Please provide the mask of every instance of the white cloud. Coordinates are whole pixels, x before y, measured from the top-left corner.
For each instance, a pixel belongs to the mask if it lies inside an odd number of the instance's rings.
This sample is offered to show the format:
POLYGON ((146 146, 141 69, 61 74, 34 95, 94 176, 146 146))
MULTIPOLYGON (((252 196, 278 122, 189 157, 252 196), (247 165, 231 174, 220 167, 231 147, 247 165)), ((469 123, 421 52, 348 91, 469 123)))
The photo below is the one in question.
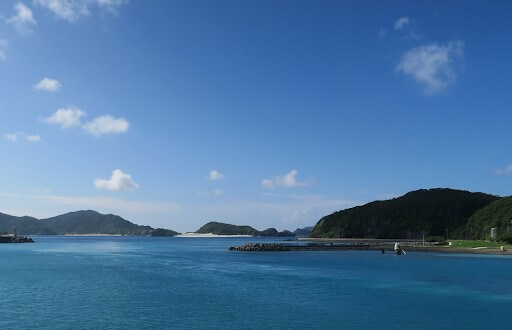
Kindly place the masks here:
POLYGON ((277 186, 283 186, 288 188, 302 186, 308 186, 311 184, 308 182, 299 182, 296 178, 298 174, 297 170, 293 169, 287 174, 281 176, 277 176, 272 179, 263 179, 261 182, 261 186, 268 189, 273 188, 277 186))
POLYGON ((95 5, 100 8, 115 13, 118 7, 128 3, 128 0, 33 0, 34 5, 38 5, 47 9, 54 13, 59 18, 70 22, 74 22, 79 18, 83 16, 87 16, 91 14, 90 6, 91 7, 95 5))
POLYGON ((7 41, 3 39, 0 39, 0 61, 2 61, 6 60, 7 57, 6 52, 7 45, 7 41))
POLYGON ((497 169, 495 172, 496 175, 508 175, 512 174, 512 164, 511 164, 502 169, 497 169))
POLYGON ((398 19, 394 22, 394 29, 396 30, 400 30, 404 28, 411 23, 411 20, 408 18, 410 17, 402 17, 398 19))
POLYGON ((104 179, 98 178, 94 180, 94 184, 97 189, 103 189, 113 191, 132 191, 140 187, 138 184, 134 182, 130 174, 125 173, 119 169, 115 169, 112 173, 111 179, 104 179))
POLYGON ((22 3, 18 2, 14 7, 16 14, 13 16, 5 20, 7 24, 11 25, 15 28, 18 33, 23 34, 29 34, 33 32, 31 28, 37 24, 37 23, 33 16, 31 9, 26 6, 22 3))
POLYGON ((19 141, 18 140, 19 138, 23 138, 27 141, 29 142, 36 143, 41 141, 41 137, 38 135, 28 135, 23 132, 15 132, 17 133, 13 133, 5 134, 5 138, 13 142, 19 141))
POLYGON ((108 134, 120 134, 125 132, 130 128, 130 123, 126 119, 122 118, 115 118, 109 115, 105 115, 95 118, 94 120, 84 123, 83 128, 89 133, 98 137, 108 134))
POLYGON ((62 85, 59 81, 56 80, 51 78, 45 77, 35 85, 35 89, 53 92, 58 91, 62 85))
POLYGON ((41 141, 41 137, 38 135, 28 135, 25 137, 28 142, 37 143, 41 141))
POLYGON ((454 68, 454 62, 463 56, 464 52, 464 45, 461 41, 457 41, 444 44, 437 44, 435 43, 422 46, 412 49, 403 54, 400 63, 396 66, 396 70, 405 74, 411 77, 418 83, 423 85, 425 94, 434 94, 442 91, 455 82, 457 75, 454 68))
POLYGON ((218 171, 214 169, 209 172, 209 177, 208 175, 207 180, 216 181, 220 180, 225 178, 225 176, 221 173, 218 171))
POLYGON ((63 129, 75 126, 79 126, 81 123, 81 118, 87 114, 78 108, 71 107, 69 108, 61 108, 59 109, 49 117, 45 119, 46 122, 52 124, 57 124, 61 126, 61 129, 63 129))

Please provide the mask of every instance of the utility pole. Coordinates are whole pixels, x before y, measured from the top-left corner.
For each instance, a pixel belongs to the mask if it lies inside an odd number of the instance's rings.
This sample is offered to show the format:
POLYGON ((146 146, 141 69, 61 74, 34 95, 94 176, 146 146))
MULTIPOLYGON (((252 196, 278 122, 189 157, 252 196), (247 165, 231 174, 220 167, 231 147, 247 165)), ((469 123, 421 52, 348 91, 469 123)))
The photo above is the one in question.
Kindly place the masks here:
POLYGON ((448 228, 446 228, 446 235, 448 241, 448 228))
POLYGON ((411 230, 409 227, 408 238, 410 242, 411 239, 411 230))

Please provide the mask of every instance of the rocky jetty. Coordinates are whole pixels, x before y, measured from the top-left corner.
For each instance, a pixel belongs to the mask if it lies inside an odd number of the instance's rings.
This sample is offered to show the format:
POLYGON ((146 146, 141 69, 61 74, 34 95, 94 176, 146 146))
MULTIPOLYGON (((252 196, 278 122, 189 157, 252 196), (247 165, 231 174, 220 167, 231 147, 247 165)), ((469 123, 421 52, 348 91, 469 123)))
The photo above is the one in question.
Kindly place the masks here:
POLYGON ((29 237, 23 236, 0 236, 0 243, 34 243, 33 239, 29 237))
POLYGON ((287 245, 275 243, 247 243, 241 246, 233 246, 229 248, 229 250, 242 251, 264 251, 262 252, 269 251, 292 251, 292 249, 287 245))
POLYGON ((267 243, 247 243, 240 246, 233 246, 229 248, 229 250, 236 251, 246 251, 269 252, 294 251, 332 251, 355 250, 365 250, 376 249, 376 246, 372 246, 367 244, 358 243, 360 244, 337 244, 329 243, 325 244, 321 243, 293 244, 267 243))

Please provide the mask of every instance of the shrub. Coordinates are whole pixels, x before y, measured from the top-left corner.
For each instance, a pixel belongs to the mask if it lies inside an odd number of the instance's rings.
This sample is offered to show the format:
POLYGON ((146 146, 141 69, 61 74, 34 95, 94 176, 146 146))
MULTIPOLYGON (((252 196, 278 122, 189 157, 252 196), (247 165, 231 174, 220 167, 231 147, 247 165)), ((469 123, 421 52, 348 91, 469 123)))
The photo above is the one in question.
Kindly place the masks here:
POLYGON ((441 236, 430 236, 426 238, 425 239, 426 242, 435 243, 446 243, 446 238, 441 236))
POLYGON ((507 234, 503 234, 499 236, 499 240, 506 243, 511 244, 512 244, 512 234, 510 233, 505 233, 507 234))

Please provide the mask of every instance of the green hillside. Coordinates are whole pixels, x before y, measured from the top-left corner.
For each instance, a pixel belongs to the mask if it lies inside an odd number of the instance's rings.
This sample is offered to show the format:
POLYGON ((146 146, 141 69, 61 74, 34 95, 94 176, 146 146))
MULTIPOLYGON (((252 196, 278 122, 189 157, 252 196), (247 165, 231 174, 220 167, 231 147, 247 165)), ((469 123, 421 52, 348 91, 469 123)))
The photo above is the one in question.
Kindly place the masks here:
POLYGON ((45 227, 59 234, 89 234, 93 233, 106 234, 131 235, 148 235, 152 229, 150 226, 139 226, 128 221, 116 215, 109 214, 105 215, 91 210, 86 210, 67 213, 54 217, 40 220, 45 227))
POLYGON ((268 228, 262 231, 259 231, 249 226, 241 226, 218 222, 209 222, 200 228, 196 233, 200 233, 205 234, 210 233, 220 235, 247 235, 265 237, 292 237, 296 235, 291 232, 286 230, 279 232, 274 228, 268 228))
POLYGON ((259 231, 249 226, 240 226, 229 224, 217 222, 209 222, 196 231, 196 233, 203 233, 201 234, 211 233, 219 235, 248 235, 257 236, 259 233, 259 231))
POLYGON ((476 212, 470 218, 466 227, 465 236, 471 239, 486 239, 490 234, 490 229, 493 227, 497 227, 498 231, 498 236, 501 236, 509 231, 509 226, 511 226, 510 230, 512 233, 512 227, 511 223, 512 219, 512 197, 506 197, 497 200, 476 212))
POLYGON ((449 237, 461 237, 465 231, 465 226, 469 218, 478 210, 499 199, 499 197, 482 193, 474 193, 466 191, 437 188, 439 189, 419 190, 410 192, 400 197, 383 201, 376 201, 360 206, 336 212, 320 219, 313 230, 311 237, 334 237, 381 238, 409 238, 409 231, 412 238, 420 238, 423 232, 428 236, 446 236, 447 228, 449 237))
POLYGON ((38 219, 26 216, 18 217, 0 213, 0 233, 7 233, 11 234, 13 232, 13 228, 16 227, 18 235, 54 235, 57 233, 41 224, 38 219))
POLYGON ((173 236, 177 234, 176 232, 168 229, 154 229, 149 226, 140 226, 132 223, 116 215, 109 214, 105 215, 91 210, 72 212, 46 219, 40 220, 28 216, 22 217, 17 217, 0 213, 0 233, 12 233, 14 227, 17 227, 17 233, 21 235, 36 235, 81 234, 99 234, 122 235, 140 235, 163 236, 173 236))

